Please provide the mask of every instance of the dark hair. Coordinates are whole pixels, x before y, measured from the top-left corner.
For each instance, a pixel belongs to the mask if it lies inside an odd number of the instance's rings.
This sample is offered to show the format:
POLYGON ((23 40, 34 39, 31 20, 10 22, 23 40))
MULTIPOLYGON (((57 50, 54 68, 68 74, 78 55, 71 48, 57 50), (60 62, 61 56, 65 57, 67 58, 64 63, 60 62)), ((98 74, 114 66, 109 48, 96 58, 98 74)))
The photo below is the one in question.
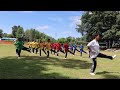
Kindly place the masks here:
POLYGON ((22 41, 22 38, 18 38, 18 41, 22 41))
POLYGON ((50 41, 50 39, 47 40, 50 41))
POLYGON ((98 32, 93 34, 93 38, 95 38, 99 35, 101 38, 102 36, 102 34, 98 32))

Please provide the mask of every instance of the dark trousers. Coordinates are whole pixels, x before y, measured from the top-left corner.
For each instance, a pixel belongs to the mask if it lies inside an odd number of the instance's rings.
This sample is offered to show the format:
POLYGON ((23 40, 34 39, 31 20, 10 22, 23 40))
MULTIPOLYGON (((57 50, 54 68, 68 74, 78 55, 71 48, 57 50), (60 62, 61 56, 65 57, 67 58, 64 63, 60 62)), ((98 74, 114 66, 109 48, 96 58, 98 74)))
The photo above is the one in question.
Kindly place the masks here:
POLYGON ((83 50, 80 50, 80 55, 81 57, 83 52, 86 53, 88 53, 83 50))
POLYGON ((40 57, 41 55, 41 51, 42 51, 47 55, 44 49, 40 49, 40 57))
POLYGON ((21 50, 21 49, 16 49, 16 55, 17 53, 20 58, 21 50))
POLYGON ((58 53, 61 52, 65 54, 66 53, 62 50, 57 50, 57 55, 58 57, 58 53))
POLYGON ((54 53, 55 56, 55 53, 58 53, 53 49, 51 49, 51 55, 53 51, 54 53))
POLYGON ((73 51, 68 50, 68 52, 74 55, 76 53, 71 52, 73 51))
POLYGON ((36 55, 38 52, 38 48, 36 48, 36 55))
POLYGON ((96 58, 92 58, 92 64, 91 71, 89 72, 94 73, 95 69, 96 69, 97 63, 96 58))
POLYGON ((90 57, 90 51, 88 51, 89 55, 89 59, 90 57))
POLYGON ((57 50, 57 55, 58 57, 59 50, 57 50))
POLYGON ((47 58, 49 58, 49 51, 47 51, 47 58))
POLYGON ((22 50, 24 50, 30 52, 30 48, 28 48, 24 46, 23 46, 22 50))
POLYGON ((69 52, 65 52, 65 58, 67 58, 67 53, 69 52))
POLYGON ((74 51, 74 55, 76 51, 76 50, 75 48, 74 51))
POLYGON ((74 49, 74 55, 76 51, 81 52, 77 49, 74 49))
POLYGON ((34 53, 35 48, 32 48, 32 52, 34 53))
POLYGON ((91 73, 95 73, 94 72, 96 68, 97 64, 96 58, 98 57, 104 58, 113 59, 112 56, 104 55, 106 54, 99 53, 97 57, 95 58, 92 58, 92 62, 91 73))

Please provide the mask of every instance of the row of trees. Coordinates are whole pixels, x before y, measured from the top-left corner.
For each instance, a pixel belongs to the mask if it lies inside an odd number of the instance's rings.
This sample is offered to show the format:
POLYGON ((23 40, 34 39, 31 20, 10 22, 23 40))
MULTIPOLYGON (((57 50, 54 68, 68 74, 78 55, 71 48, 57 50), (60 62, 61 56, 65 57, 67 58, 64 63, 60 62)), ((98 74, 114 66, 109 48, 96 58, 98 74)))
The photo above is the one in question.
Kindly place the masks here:
POLYGON ((111 47, 113 43, 114 42, 118 42, 120 39, 120 12, 118 11, 86 11, 82 16, 81 21, 81 25, 77 25, 77 26, 76 30, 80 33, 81 33, 84 38, 87 38, 83 40, 87 41, 91 41, 92 39, 92 35, 97 32, 99 32, 103 35, 102 42, 107 41, 105 42, 109 42, 109 47, 111 47))
POLYGON ((38 30, 30 28, 32 29, 30 29, 24 30, 23 27, 19 26, 13 26, 12 29, 12 33, 11 34, 3 33, 3 31, 4 30, 0 29, 0 38, 4 37, 13 38, 22 38, 26 41, 41 40, 39 39, 44 40, 46 41, 48 38, 52 40, 51 41, 55 42, 56 40, 53 38, 45 34, 38 31, 38 30))
POLYGON ((67 41, 70 43, 80 45, 81 44, 86 45, 87 43, 83 41, 82 42, 82 38, 77 38, 69 36, 70 37, 64 38, 60 38, 59 37, 58 42, 62 43, 66 43, 64 42, 67 41))

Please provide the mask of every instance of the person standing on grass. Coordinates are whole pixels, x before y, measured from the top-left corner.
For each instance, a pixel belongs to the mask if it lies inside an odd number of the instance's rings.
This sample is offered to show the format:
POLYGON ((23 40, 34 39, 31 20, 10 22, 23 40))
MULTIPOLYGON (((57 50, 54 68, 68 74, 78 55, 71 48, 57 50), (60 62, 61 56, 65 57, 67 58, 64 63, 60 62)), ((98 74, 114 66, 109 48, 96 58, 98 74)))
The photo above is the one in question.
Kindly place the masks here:
POLYGON ((113 60, 116 56, 117 55, 111 56, 110 56, 100 53, 100 47, 98 42, 101 37, 102 36, 98 33, 97 32, 94 36, 94 40, 92 40, 89 44, 88 42, 88 46, 87 44, 89 51, 90 49, 90 56, 92 60, 93 64, 92 62, 92 65, 90 73, 92 75, 96 75, 94 74, 97 64, 97 59, 96 61, 97 57, 106 58, 113 60))
POLYGON ((80 48, 80 56, 82 56, 82 52, 86 53, 88 53, 84 51, 84 47, 81 43, 80 48))
POLYGON ((65 55, 65 60, 67 57, 69 46, 67 41, 64 45, 64 49, 65 55))
POLYGON ((34 55, 35 47, 35 41, 33 40, 31 44, 32 44, 32 52, 34 55))
POLYGON ((64 45, 65 58, 66 60, 68 53, 68 52, 74 55, 74 53, 72 53, 69 49, 69 44, 67 40, 65 44, 64 45))
POLYGON ((60 52, 64 53, 64 51, 63 51, 60 43, 56 43, 56 44, 57 56, 59 55, 59 51, 60 52))
POLYGON ((35 45, 36 55, 38 52, 38 42, 36 40, 35 45))
POLYGON ((76 51, 77 47, 75 43, 73 46, 73 51, 75 55, 76 53, 76 51))
POLYGON ((72 43, 68 46, 70 47, 70 51, 74 52, 73 51, 73 47, 72 43))
POLYGON ((39 46, 40 56, 41 58, 41 51, 42 51, 47 55, 44 49, 44 46, 42 41, 40 39, 39 46))
POLYGON ((49 59, 49 55, 51 48, 51 42, 49 38, 48 41, 47 40, 46 45, 47 55, 47 59, 49 59))
POLYGON ((18 57, 19 60, 20 58, 21 50, 22 50, 24 43, 24 41, 23 43, 21 38, 17 38, 19 39, 13 44, 16 46, 16 53, 18 57))

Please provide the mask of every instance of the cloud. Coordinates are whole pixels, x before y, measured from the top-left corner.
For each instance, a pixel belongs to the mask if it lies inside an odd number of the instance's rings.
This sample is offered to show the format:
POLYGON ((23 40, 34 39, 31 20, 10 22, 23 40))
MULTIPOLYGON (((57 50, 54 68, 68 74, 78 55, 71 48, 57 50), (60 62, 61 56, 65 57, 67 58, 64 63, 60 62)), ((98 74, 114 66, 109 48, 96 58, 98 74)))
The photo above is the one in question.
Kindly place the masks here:
POLYGON ((82 16, 72 16, 71 18, 70 16, 70 21, 71 19, 72 23, 77 24, 81 24, 81 19, 80 21, 81 17, 82 16))
POLYGON ((61 33, 63 34, 67 34, 69 35, 73 32, 69 31, 65 31, 63 32, 61 33))
POLYGON ((60 17, 51 17, 53 18, 48 18, 49 20, 59 22, 63 21, 64 20, 60 17))
POLYGON ((81 25, 81 19, 80 21, 81 17, 82 16, 73 16, 69 18, 70 22, 71 20, 70 27, 76 27, 76 25, 81 25))
POLYGON ((49 29, 49 26, 47 25, 42 25, 44 26, 39 26, 35 29, 40 30, 45 30, 49 29))

